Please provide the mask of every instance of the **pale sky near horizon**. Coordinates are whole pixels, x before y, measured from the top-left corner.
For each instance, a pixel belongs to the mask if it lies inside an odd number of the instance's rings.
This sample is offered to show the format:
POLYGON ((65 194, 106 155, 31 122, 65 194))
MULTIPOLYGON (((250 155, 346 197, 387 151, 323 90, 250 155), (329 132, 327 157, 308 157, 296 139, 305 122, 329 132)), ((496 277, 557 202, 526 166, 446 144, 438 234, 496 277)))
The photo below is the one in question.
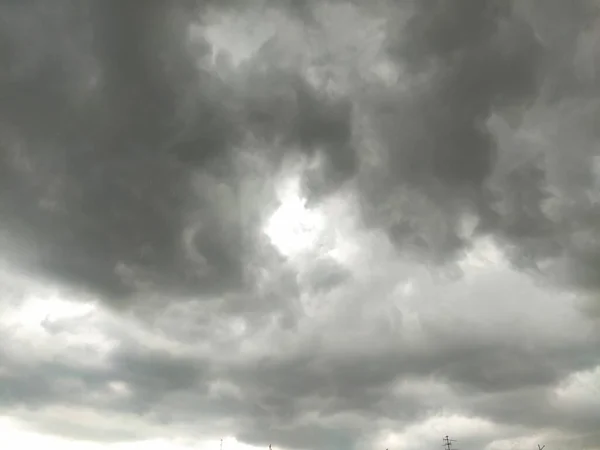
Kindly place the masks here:
POLYGON ((600 6, 596 0, 373 0, 231 1, 119 0, 34 0, 0 5, 0 435, 3 445, 67 450, 216 449, 231 450, 301 450, 442 449, 442 438, 449 434, 460 450, 583 450, 600 450, 600 49, 600 6))

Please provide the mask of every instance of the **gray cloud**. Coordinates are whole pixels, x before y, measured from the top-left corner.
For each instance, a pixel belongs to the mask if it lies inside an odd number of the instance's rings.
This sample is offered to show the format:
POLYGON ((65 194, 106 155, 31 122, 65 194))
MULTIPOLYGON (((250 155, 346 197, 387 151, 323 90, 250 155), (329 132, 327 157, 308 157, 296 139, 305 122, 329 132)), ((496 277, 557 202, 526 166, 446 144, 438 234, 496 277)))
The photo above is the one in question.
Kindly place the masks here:
MULTIPOLYGON (((36 280, 90 291, 111 307, 128 307, 136 314, 130 330, 108 329, 120 343, 99 366, 87 366, 68 359, 1 353, 2 410, 36 411, 45 406, 88 407, 115 417, 136 415, 157 426, 201 427, 262 446, 271 442, 291 448, 359 448, 386 423, 404 429, 444 410, 487 419, 518 434, 550 427, 575 436, 594 430, 600 413, 595 406, 559 404, 554 388, 570 374, 598 364, 598 339, 570 325, 574 337, 523 331, 521 324, 498 327, 479 309, 477 321, 453 317, 452 323, 441 323, 446 292, 414 294, 425 303, 432 296, 436 315, 409 307, 397 284, 419 272, 395 266, 383 255, 358 263, 358 270, 324 255, 299 268, 276 252, 259 230, 275 203, 273 178, 289 157, 320 158, 321 165, 304 173, 303 185, 314 206, 332 194, 349 192, 360 206, 360 229, 375 239, 381 230, 401 259, 458 268, 457 261, 483 237, 492 236, 517 269, 543 273, 545 281, 593 294, 599 287, 598 219, 598 58, 593 59, 593 28, 598 12, 592 1, 563 1, 423 0, 413 5, 384 2, 362 7, 365 16, 385 21, 385 56, 400 75, 392 87, 356 75, 335 93, 314 84, 307 74, 315 48, 293 49, 310 56, 285 63, 279 43, 286 32, 279 30, 257 54, 222 77, 209 66, 212 49, 207 40, 188 36, 190 24, 202 26, 215 2, 61 1, 50 8, 41 0, 1 6, 0 139, 0 206, 3 258, 36 280), (150 324, 154 335, 172 340, 169 349, 157 349, 132 333, 150 324), (443 390, 440 400, 419 389, 397 388, 403 381, 443 390), (308 296, 318 312, 310 319, 303 307, 308 296), (409 326, 411 313, 420 317, 418 326, 409 326), (399 297, 404 305, 401 311, 390 305, 399 297)), ((293 24, 303 23, 303 37, 323 36, 322 6, 309 1, 273 5, 293 24)), ((465 290, 459 294, 491 306, 510 301, 509 284, 525 298, 530 292, 511 278, 495 289, 505 297, 465 290)), ((84 427, 71 434, 106 441, 136 438, 117 431, 105 436, 84 427)), ((68 320, 45 327, 57 336, 77 326, 68 320)), ((333 68, 349 71, 341 51, 328 57, 333 68)), ((499 437, 492 432, 465 441, 479 447, 499 437)), ((250 7, 228 2, 229 11, 250 7)), ((334 2, 338 8, 353 7, 350 2, 334 2)), ((8 306, 8 290, 0 298, 8 306)))
POLYGON ((447 254, 451 257, 468 244, 458 233, 466 212, 487 219, 492 213, 493 200, 488 193, 487 182, 502 151, 486 124, 491 114, 507 105, 525 105, 535 98, 538 89, 540 46, 528 25, 511 13, 509 2, 460 2, 452 6, 433 1, 420 3, 404 30, 398 44, 392 47, 393 54, 409 72, 424 79, 406 92, 389 98, 375 108, 380 109, 378 123, 384 142, 384 184, 374 191, 368 190, 367 205, 370 211, 383 201, 398 205, 398 195, 407 199, 399 205, 415 211, 416 220, 407 219, 402 221, 384 219, 391 236, 402 247, 410 245, 445 261, 447 254), (433 220, 444 221, 443 228, 430 230, 427 223, 433 220), (423 210, 417 205, 424 201, 423 210))
MULTIPOLYGON (((117 270, 119 265, 130 267, 140 266, 157 276, 164 274, 164 283, 177 283, 184 262, 178 252, 178 230, 181 226, 189 170, 164 148, 170 135, 174 134, 183 96, 197 77, 177 42, 184 37, 176 35, 184 29, 169 21, 176 11, 158 4, 118 3, 106 2, 74 6, 72 2, 63 2, 52 17, 43 17, 44 6, 34 2, 32 7, 21 6, 13 21, 32 22, 28 27, 33 30, 44 19, 50 23, 47 27, 61 31, 59 38, 82 42, 75 56, 88 52, 96 57, 87 63, 95 72, 79 74, 61 73, 73 60, 68 47, 40 30, 25 36, 7 36, 14 41, 13 47, 48 44, 38 52, 34 65, 15 80, 24 86, 6 84, 13 97, 4 107, 24 111, 22 116, 11 114, 12 123, 3 122, 20 145, 25 173, 21 172, 11 148, 4 148, 3 170, 16 180, 6 187, 3 204, 21 238, 32 241, 39 250, 36 263, 45 271, 111 295, 123 295, 130 289, 117 270), (82 93, 73 90, 76 82, 95 86, 82 93), (32 8, 40 9, 39 18, 33 15, 32 8), (169 56, 170 61, 162 61, 161 52, 169 56), (172 66, 176 76, 165 71, 172 66)), ((216 115, 213 108, 207 103, 196 106, 210 119, 216 115)), ((199 153, 218 152, 219 143, 200 146, 199 153)))
MULTIPOLYGON (((50 37, 40 29, 28 36, 5 27, 14 52, 5 65, 14 71, 4 76, 8 100, 3 106, 12 112, 3 123, 5 133, 2 169, 5 186, 2 203, 11 233, 22 242, 12 250, 12 259, 115 300, 139 290, 140 284, 168 291, 215 293, 247 286, 249 257, 254 251, 256 206, 269 201, 269 197, 246 198, 242 176, 249 180, 252 168, 240 163, 236 149, 243 127, 258 134, 259 139, 280 136, 309 154, 319 145, 331 156, 333 171, 346 179, 354 170, 353 164, 336 155, 350 143, 349 104, 330 104, 295 74, 272 76, 287 91, 290 102, 277 112, 278 99, 267 84, 264 98, 239 98, 213 74, 195 67, 203 55, 196 46, 191 50, 185 31, 193 16, 185 14, 185 8, 162 3, 140 3, 90 2, 76 6, 66 1, 52 14, 35 1, 31 7, 10 7, 13 21, 32 28, 45 19, 56 42, 49 44, 50 37), (31 62, 18 49, 40 45, 31 62), (61 40, 80 35, 79 43, 66 45, 61 40), (235 113, 240 100, 244 109, 235 113), (289 117, 283 124, 278 116, 289 117)), ((211 49, 204 44, 204 56, 211 49)))
MULTIPOLYGON (((449 263, 471 245, 473 236, 494 235, 518 267, 546 271, 549 258, 554 261, 551 272, 563 271, 563 280, 582 289, 596 289, 597 232, 594 227, 598 200, 589 198, 596 188, 598 174, 594 164, 598 139, 593 117, 597 116, 597 94, 590 94, 589 85, 597 82, 597 76, 577 77, 575 63, 564 46, 570 41, 572 49, 581 44, 581 37, 592 32, 588 25, 597 12, 590 2, 575 2, 562 14, 535 2, 513 5, 509 2, 459 2, 450 4, 432 1, 418 3, 404 28, 390 40, 390 52, 403 70, 408 87, 399 93, 386 92, 373 98, 369 108, 377 135, 381 137, 380 167, 365 172, 362 184, 363 206, 368 225, 385 229, 402 252, 415 252, 428 261, 449 263), (464 235, 464 222, 475 217, 479 224, 471 235, 464 235), (542 133, 546 136, 536 142, 534 133, 542 133), (550 119, 548 110, 557 115, 550 119)), ((588 49, 586 56, 592 64, 598 63, 588 49)))
MULTIPOLYGON (((567 149, 537 149, 537 158, 503 163, 511 149, 503 148, 487 121, 492 114, 528 106, 549 84, 555 73, 553 52, 562 53, 548 31, 540 38, 537 30, 550 20, 563 20, 548 12, 538 18, 539 5, 532 1, 515 12, 508 2, 460 2, 454 9, 434 1, 420 3, 400 34, 392 38, 390 52, 410 78, 425 79, 409 91, 357 107, 370 115, 383 146, 382 163, 374 173, 362 169, 352 124, 357 106, 352 99, 332 100, 314 90, 302 77, 287 70, 261 74, 251 61, 245 66, 245 91, 240 98, 211 72, 197 69, 195 62, 203 53, 192 55, 184 30, 191 19, 184 6, 177 9, 162 3, 135 10, 137 4, 81 4, 76 8, 67 2, 51 14, 40 5, 31 12, 23 7, 10 9, 14 21, 33 22, 47 16, 59 40, 77 32, 82 38, 78 44, 48 46, 46 33, 26 37, 6 26, 15 50, 32 41, 41 47, 32 58, 6 62, 13 70, 4 77, 11 87, 11 118, 5 121, 4 178, 7 187, 3 203, 18 238, 36 244, 38 256, 25 263, 117 298, 138 290, 142 279, 159 289, 214 293, 248 284, 247 268, 257 225, 246 215, 218 211, 258 199, 244 199, 233 153, 244 128, 260 139, 283 139, 284 147, 298 148, 308 156, 320 152, 326 156, 322 174, 309 174, 308 189, 323 195, 358 174, 367 224, 385 230, 401 249, 411 248, 429 259, 450 262, 470 241, 459 232, 466 214, 480 218, 480 233, 492 232, 511 245, 527 247, 515 260, 536 262, 549 256, 572 259, 570 279, 584 285, 594 278, 596 251, 578 251, 574 235, 586 230, 594 216, 594 204, 577 202, 577 223, 571 213, 568 225, 558 224, 543 207, 551 196, 565 209, 561 196, 552 195, 551 172, 567 149), (212 184, 229 185, 232 204, 215 206, 212 184), (210 174, 194 193, 191 186, 199 171, 210 174), (396 218, 404 198, 411 212, 400 221, 396 218), (434 215, 445 225, 428 225, 434 215)), ((584 16, 575 10, 568 16, 573 44, 585 28, 584 16)), ((594 178, 589 162, 595 150, 577 153, 589 189, 594 178)), ((17 247, 12 256, 21 259, 34 250, 17 247)), ((280 162, 286 152, 271 152, 262 156, 280 162)), ((591 124, 586 131, 589 145, 596 141, 591 124)), ((576 95, 576 85, 563 96, 576 95)))
MULTIPOLYGON (((575 434, 593 430, 597 414, 592 387, 588 388, 589 405, 557 401, 556 387, 572 372, 592 369, 598 362, 598 335, 586 332, 580 318, 553 311, 563 300, 546 301, 547 293, 542 291, 529 301, 547 303, 550 317, 518 322, 518 314, 528 314, 526 308, 510 315, 513 325, 507 333, 499 311, 489 308, 489 325, 480 311, 469 317, 437 311, 427 312, 427 304, 441 301, 424 295, 416 300, 422 306, 419 328, 414 330, 406 320, 393 328, 385 327, 386 316, 372 315, 384 301, 376 298, 356 309, 351 298, 340 306, 333 318, 315 327, 307 320, 294 330, 272 323, 250 324, 242 334, 227 326, 232 316, 212 314, 203 334, 183 334, 180 328, 202 322, 207 313, 203 308, 182 310, 187 320, 166 318, 152 326, 130 323, 109 333, 120 342, 99 366, 58 357, 42 361, 7 352, 0 369, 5 389, 2 407, 9 411, 17 405, 25 409, 57 404, 72 408, 92 407, 109 416, 136 415, 157 426, 183 426, 208 433, 232 433, 250 444, 265 445, 270 442, 289 448, 304 448, 331 444, 362 448, 360 443, 383 423, 393 423, 396 429, 403 429, 444 411, 487 419, 501 427, 516 427, 515 433, 551 427, 575 434), (133 330, 145 326, 155 338, 147 343, 133 330), (168 338, 171 348, 158 349, 156 339, 168 338), (552 326, 555 320, 563 323, 564 335, 552 326), (125 387, 115 392, 114 382, 125 387)), ((509 284, 530 297, 535 293, 514 275, 504 280, 501 275, 488 289, 488 295, 509 284)), ((331 293, 323 301, 334 303, 333 295, 349 296, 351 292, 364 303, 363 291, 373 291, 375 287, 350 285, 345 292, 331 293)), ((455 288, 459 298, 474 290, 473 302, 486 293, 479 287, 446 288, 451 299, 455 288)), ((69 332, 74 326, 57 323, 53 332, 69 332)), ((470 303, 466 302, 449 307, 468 311, 470 303)), ((504 294, 498 293, 487 302, 499 302, 504 294)), ((511 433, 499 433, 495 438, 509 438, 511 433)), ((435 436, 446 431, 430 430, 435 436)))

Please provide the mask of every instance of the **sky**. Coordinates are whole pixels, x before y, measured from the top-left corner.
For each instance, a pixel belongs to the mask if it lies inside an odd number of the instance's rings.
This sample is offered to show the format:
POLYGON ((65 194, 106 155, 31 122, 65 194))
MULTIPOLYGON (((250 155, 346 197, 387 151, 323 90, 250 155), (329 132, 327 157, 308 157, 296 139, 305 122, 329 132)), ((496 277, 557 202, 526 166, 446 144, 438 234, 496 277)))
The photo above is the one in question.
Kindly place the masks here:
POLYGON ((5 446, 84 450, 174 449, 275 450, 420 450, 440 448, 447 434, 461 450, 600 449, 600 41, 600 3, 595 0, 279 0, 55 0, 0 3, 0 432, 5 446))

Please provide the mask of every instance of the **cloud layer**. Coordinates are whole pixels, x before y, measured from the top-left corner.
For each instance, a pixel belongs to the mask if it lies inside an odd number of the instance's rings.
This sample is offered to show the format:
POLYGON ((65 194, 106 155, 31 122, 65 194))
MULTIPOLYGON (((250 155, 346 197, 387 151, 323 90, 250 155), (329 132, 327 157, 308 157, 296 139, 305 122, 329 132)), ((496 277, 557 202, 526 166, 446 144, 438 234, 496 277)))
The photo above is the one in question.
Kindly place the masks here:
POLYGON ((477 0, 398 2, 199 2, 59 0, 52 8, 40 0, 1 6, 0 199, 4 338, 16 344, 1 351, 2 410, 41 431, 82 439, 114 442, 166 436, 231 436, 253 445, 276 444, 286 448, 372 448, 379 445, 423 448, 410 439, 433 443, 445 434, 461 433, 461 447, 501 448, 507 439, 542 437, 591 445, 600 414, 599 394, 581 395, 581 379, 591 386, 598 381, 598 318, 600 162, 598 123, 600 103, 599 4, 593 1, 477 0), (57 312, 59 297, 70 306, 95 304, 86 314, 67 318, 57 312), (269 219, 282 203, 290 206, 269 232, 269 219), (78 429, 59 419, 80 414, 88 418, 78 429), (445 427, 425 435, 424 427, 445 427))

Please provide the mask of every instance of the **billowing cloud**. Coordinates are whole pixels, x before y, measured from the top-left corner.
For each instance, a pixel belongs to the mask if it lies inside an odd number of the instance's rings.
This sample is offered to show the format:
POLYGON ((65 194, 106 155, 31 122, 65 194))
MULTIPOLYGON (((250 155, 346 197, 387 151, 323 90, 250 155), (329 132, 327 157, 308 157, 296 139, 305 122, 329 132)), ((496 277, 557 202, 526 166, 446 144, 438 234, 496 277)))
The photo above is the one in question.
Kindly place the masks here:
POLYGON ((36 431, 111 445, 151 439, 218 439, 228 436, 251 446, 277 445, 286 448, 423 448, 447 434, 458 434, 462 448, 506 448, 508 442, 590 442, 599 420, 597 299, 600 252, 598 245, 600 61, 597 50, 599 6, 595 1, 424 0, 417 2, 258 2, 61 0, 51 6, 38 0, 1 6, 0 139, 0 284, 0 338, 12 344, 0 350, 0 411, 36 431))

